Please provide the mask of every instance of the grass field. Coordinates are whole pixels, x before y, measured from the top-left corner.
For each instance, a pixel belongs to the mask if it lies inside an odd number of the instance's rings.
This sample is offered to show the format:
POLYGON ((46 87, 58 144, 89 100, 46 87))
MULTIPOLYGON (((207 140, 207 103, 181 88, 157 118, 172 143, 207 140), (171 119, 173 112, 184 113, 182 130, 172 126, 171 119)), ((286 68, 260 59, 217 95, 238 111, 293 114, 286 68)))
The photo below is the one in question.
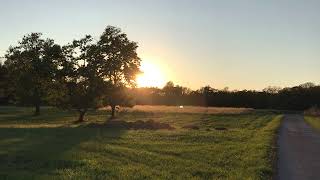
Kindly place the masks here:
MULTIPOLYGON (((169 106, 159 105, 155 106, 149 105, 137 105, 132 108, 123 108, 119 111, 130 112, 146 112, 159 113, 157 112, 166 113, 191 113, 196 114, 194 113, 207 114, 232 114, 247 113, 253 110, 254 109, 248 108, 242 108, 222 107, 209 107, 189 106, 182 106, 182 108, 179 107, 181 106, 169 106)), ((108 107, 104 109, 108 110, 108 107)))
MULTIPOLYGON (((125 121, 152 120, 167 123, 176 128, 172 130, 131 130, 120 128, 89 127, 86 123, 82 124, 72 124, 76 117, 77 113, 48 108, 42 109, 42 115, 35 117, 31 116, 32 112, 30 108, 0 107, 0 179, 132 179, 270 179, 273 173, 272 160, 274 156, 274 149, 273 144, 276 130, 280 123, 281 115, 264 112, 256 112, 252 111, 241 114, 180 113, 168 111, 154 112, 141 110, 128 112, 124 111, 119 114, 118 118, 125 121), (198 130, 183 129, 187 125, 199 126, 198 130), (218 127, 223 127, 227 130, 214 130, 218 127)), ((108 118, 104 110, 90 112, 87 117, 90 122, 100 124, 105 122, 108 118)))
POLYGON ((306 122, 315 129, 319 131, 320 131, 320 117, 312 116, 306 116, 304 117, 306 122))

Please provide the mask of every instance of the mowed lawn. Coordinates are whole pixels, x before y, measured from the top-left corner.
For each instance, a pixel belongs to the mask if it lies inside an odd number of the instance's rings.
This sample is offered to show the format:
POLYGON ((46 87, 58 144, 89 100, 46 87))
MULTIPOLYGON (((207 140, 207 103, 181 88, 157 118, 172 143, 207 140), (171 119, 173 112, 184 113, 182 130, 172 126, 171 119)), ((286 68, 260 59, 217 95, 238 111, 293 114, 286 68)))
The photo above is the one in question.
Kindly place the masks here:
MULTIPOLYGON (((32 117, 32 108, 0 107, 0 179, 132 179, 271 179, 273 171, 274 143, 276 130, 280 123, 281 115, 265 112, 256 112, 252 111, 239 114, 219 114, 136 111, 126 112, 119 114, 118 118, 125 121, 152 120, 169 124, 175 128, 174 130, 131 130, 120 128, 108 128, 87 126, 88 122, 83 124, 72 124, 77 117, 77 113, 58 110, 53 108, 43 108, 40 117, 32 117), (192 125, 200 128, 197 130, 181 128, 187 125, 192 125), (226 130, 218 130, 214 128, 226 128, 226 130)), ((108 118, 106 111, 91 111, 87 117, 90 122, 97 123, 104 123, 108 118)))

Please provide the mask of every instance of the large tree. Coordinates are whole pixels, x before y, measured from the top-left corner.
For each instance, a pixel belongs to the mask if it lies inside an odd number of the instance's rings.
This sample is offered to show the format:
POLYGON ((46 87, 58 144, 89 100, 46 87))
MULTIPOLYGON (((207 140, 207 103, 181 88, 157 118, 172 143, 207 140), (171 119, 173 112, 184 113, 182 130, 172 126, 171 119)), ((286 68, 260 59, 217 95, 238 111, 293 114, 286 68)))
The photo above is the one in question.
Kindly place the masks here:
POLYGON ((127 106, 132 104, 127 92, 127 87, 135 87, 136 74, 140 72, 140 59, 137 54, 136 50, 138 46, 136 42, 130 41, 125 33, 122 33, 120 29, 112 26, 108 26, 100 37, 98 41, 94 41, 90 35, 82 39, 73 41, 73 43, 67 45, 62 48, 64 58, 59 61, 58 69, 55 81, 55 88, 50 92, 50 97, 57 107, 67 107, 79 110, 79 122, 83 122, 85 113, 91 108, 95 108, 104 105, 110 105, 112 110, 111 115, 114 118, 117 105, 127 106), (55 89, 59 89, 57 92, 55 89))
POLYGON ((124 33, 118 28, 112 26, 108 26, 100 37, 97 45, 99 49, 99 57, 101 65, 101 71, 103 76, 103 80, 108 84, 108 91, 104 99, 107 105, 111 106, 111 117, 113 118, 115 115, 116 106, 119 105, 127 104, 128 99, 126 98, 127 96, 125 92, 125 87, 134 87, 136 84, 135 80, 138 73, 140 73, 140 59, 136 51, 138 47, 137 43, 128 39, 126 34, 124 33))
POLYGON ((15 99, 18 100, 18 103, 26 105, 33 105, 35 108, 35 115, 38 115, 40 112, 40 105, 45 99, 48 91, 54 78, 58 60, 61 58, 61 49, 59 45, 55 44, 52 39, 45 39, 41 38, 42 34, 40 33, 32 33, 23 37, 21 41, 19 41, 17 46, 11 46, 8 50, 5 56, 6 59, 5 64, 8 70, 10 81, 13 83, 15 99))
POLYGON ((90 108, 94 108, 98 107, 106 90, 106 84, 102 78, 101 65, 99 55, 99 49, 93 41, 92 37, 89 35, 79 40, 74 40, 73 43, 67 45, 62 48, 63 50, 64 58, 60 61, 59 65, 59 69, 57 73, 57 77, 55 83, 56 89, 60 89, 57 91, 53 90, 50 96, 55 105, 59 107, 76 109, 79 113, 78 122, 83 122, 85 114, 90 108))

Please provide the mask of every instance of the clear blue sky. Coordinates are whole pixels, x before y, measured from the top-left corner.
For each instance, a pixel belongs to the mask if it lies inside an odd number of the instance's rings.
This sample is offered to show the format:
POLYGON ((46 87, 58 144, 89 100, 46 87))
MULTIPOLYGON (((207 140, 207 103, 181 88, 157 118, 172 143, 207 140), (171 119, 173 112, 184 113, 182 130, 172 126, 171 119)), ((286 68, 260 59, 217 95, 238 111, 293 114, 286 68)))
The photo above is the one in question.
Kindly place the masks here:
POLYGON ((139 54, 143 60, 147 60, 160 65, 167 78, 182 85, 188 86, 194 89, 207 84, 217 88, 229 87, 233 89, 261 89, 272 84, 280 87, 296 85, 309 81, 320 84, 320 0, 203 0, 113 0, 18 0, 0 0, 0 56, 2 56, 9 45, 14 45, 24 34, 32 32, 43 32, 45 36, 55 39, 57 43, 64 44, 89 33, 97 38, 108 24, 117 26, 127 33, 130 39, 139 42, 139 54))

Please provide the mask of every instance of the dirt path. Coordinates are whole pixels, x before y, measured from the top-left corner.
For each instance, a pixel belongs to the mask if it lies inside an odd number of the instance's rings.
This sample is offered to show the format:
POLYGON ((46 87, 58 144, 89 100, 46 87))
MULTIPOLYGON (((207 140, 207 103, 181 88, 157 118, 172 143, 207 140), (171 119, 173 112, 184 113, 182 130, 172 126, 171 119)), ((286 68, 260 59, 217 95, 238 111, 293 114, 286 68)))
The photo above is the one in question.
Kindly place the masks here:
POLYGON ((279 150, 278 151, 278 170, 276 180, 309 180, 313 180, 320 179, 320 133, 316 132, 308 125, 305 122, 302 115, 285 115, 281 125, 279 134, 278 143, 279 150))

